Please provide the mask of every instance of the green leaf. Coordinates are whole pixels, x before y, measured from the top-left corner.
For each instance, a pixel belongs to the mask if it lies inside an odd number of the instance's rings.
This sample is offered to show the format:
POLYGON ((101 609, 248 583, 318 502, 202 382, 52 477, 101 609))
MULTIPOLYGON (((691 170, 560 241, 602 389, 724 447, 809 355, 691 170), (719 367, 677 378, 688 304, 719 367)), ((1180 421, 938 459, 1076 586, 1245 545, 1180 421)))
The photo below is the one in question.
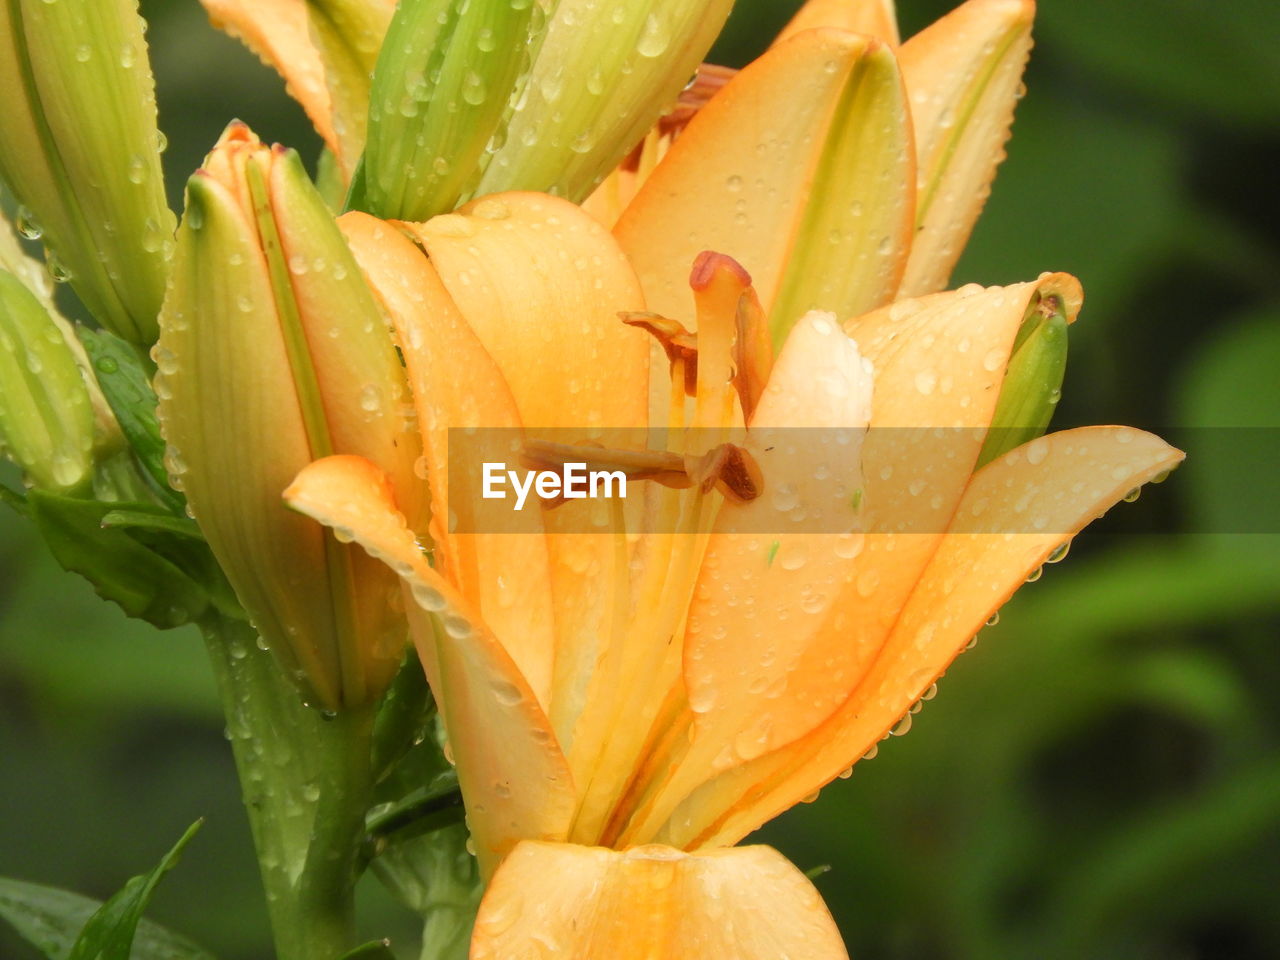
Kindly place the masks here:
POLYGON ((165 442, 161 434, 156 414, 157 398, 150 382, 150 375, 134 348, 124 340, 104 331, 96 331, 82 326, 77 328, 77 333, 89 356, 99 385, 138 461, 152 485, 153 493, 175 513, 182 514, 186 499, 170 487, 164 462, 165 442))
POLYGON ((147 873, 130 879, 120 891, 103 905, 87 922, 76 941, 67 960, 130 960, 136 928, 161 877, 176 865, 184 848, 203 824, 203 820, 197 820, 185 832, 154 869, 147 873))
POLYGON ((1077 0, 1069 4, 1041 4, 1038 33, 1052 52, 1079 71, 1089 71, 1110 82, 1114 97, 1124 88, 1180 110, 1189 108, 1217 122, 1232 121, 1269 127, 1280 107, 1280 67, 1271 42, 1280 30, 1280 6, 1269 2, 1204 4, 1198 0, 1162 0, 1155 16, 1153 8, 1108 0, 1077 0), (1231 69, 1214 69, 1209 65, 1231 63, 1231 69))
POLYGON ((74 499, 32 490, 28 496, 31 515, 58 562, 66 569, 80 574, 92 583, 100 596, 118 604, 128 615, 145 620, 162 629, 180 626, 201 616, 210 605, 210 593, 175 561, 175 556, 189 562, 195 558, 194 549, 207 551, 206 547, 186 541, 182 549, 173 549, 172 534, 161 533, 147 545, 126 530, 102 526, 105 515, 124 509, 148 513, 152 509, 144 504, 116 504, 74 499))
POLYGON ((390 948, 390 942, 384 939, 368 942, 344 954, 339 960, 395 960, 395 955, 390 948))
POLYGON ((12 489, 2 482, 0 482, 0 502, 7 504, 20 515, 25 516, 29 514, 26 497, 21 493, 12 489))
POLYGON ((51 960, 86 960, 93 957, 139 960, 214 960, 213 956, 183 937, 139 916, 161 874, 173 865, 177 854, 196 829, 198 823, 191 828, 151 874, 131 880, 124 890, 105 905, 99 901, 65 890, 8 878, 0 878, 0 917, 10 923, 15 931, 51 960), (90 932, 90 927, 102 932, 110 917, 124 919, 126 909, 130 910, 131 923, 111 925, 123 937, 127 931, 128 940, 123 940, 123 952, 80 953, 80 944, 90 932))

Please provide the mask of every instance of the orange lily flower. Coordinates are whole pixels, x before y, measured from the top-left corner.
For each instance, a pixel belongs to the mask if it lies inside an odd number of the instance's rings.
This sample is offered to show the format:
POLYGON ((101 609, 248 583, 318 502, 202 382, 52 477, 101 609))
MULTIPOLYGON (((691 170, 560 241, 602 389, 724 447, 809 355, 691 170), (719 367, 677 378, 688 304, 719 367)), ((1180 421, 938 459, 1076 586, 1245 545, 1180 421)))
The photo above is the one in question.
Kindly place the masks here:
MULTIPOLYGON (((536 442, 567 426, 642 428, 649 422, 650 345, 634 316, 647 304, 619 243, 578 207, 537 194, 504 194, 416 226, 349 214, 340 221, 357 260, 394 323, 417 406, 432 500, 431 561, 397 507, 398 490, 369 460, 335 456, 306 467, 286 493, 287 501, 389 564, 404 580, 415 636, 450 739, 477 853, 489 884, 472 941, 473 958, 536 956, 540 945, 566 957, 844 957, 844 948, 820 897, 797 870, 767 848, 732 846, 761 824, 839 776, 896 726, 1018 585, 1093 517, 1182 458, 1158 438, 1125 427, 1096 427, 1045 436, 974 471, 1020 326, 1027 314, 1047 304, 1073 320, 1081 302, 1077 282, 1060 273, 1005 288, 969 288, 895 303, 840 325, 831 314, 810 312, 794 325, 776 359, 758 352, 764 317, 746 272, 726 256, 699 256, 690 282, 699 333, 670 350, 672 401, 693 391, 692 410, 671 402, 669 425, 740 437, 760 476, 656 489, 653 510, 614 515, 624 529, 584 534, 566 505, 533 517, 534 533, 487 532, 461 524, 476 504, 450 467, 467 455, 466 443, 449 445, 449 428, 509 428, 536 442), (817 465, 777 440, 796 428, 819 428, 837 439, 817 465), (820 515, 823 532, 768 533, 770 520, 820 515), (930 431, 937 425, 961 428, 939 456, 930 431)), ((691 478, 703 446, 678 451, 691 478)))

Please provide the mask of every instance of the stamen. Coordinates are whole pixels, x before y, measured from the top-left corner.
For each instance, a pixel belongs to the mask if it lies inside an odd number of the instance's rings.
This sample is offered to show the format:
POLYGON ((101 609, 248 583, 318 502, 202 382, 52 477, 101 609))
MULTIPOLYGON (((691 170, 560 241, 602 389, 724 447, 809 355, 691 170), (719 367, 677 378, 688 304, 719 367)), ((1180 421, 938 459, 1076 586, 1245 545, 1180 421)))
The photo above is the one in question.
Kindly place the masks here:
POLYGON ((622 312, 618 314, 624 323, 644 330, 656 338, 666 353, 674 374, 678 362, 682 365, 685 394, 690 397, 696 396, 697 380, 697 338, 679 322, 651 312, 622 312))
MULTIPOLYGON (((750 275, 738 262, 727 256, 708 251, 699 255, 692 270, 690 282, 698 309, 700 327, 718 344, 728 338, 727 353, 729 368, 725 383, 731 383, 739 398, 744 418, 748 423, 769 379, 774 357, 766 314, 751 284, 750 275), (731 310, 733 323, 728 323, 731 310)), ((673 377, 682 369, 684 395, 698 397, 699 365, 699 335, 690 331, 678 321, 650 312, 625 312, 618 314, 624 323, 645 330, 658 340, 669 360, 673 377)), ((722 384, 709 381, 704 387, 709 394, 722 384)))
MULTIPOLYGON (((652 481, 674 489, 685 489, 696 486, 704 493, 714 488, 726 497, 737 502, 747 502, 759 496, 763 489, 762 475, 757 464, 745 449, 730 443, 720 444, 701 456, 679 454, 663 451, 609 450, 601 447, 531 440, 525 443, 522 453, 522 461, 532 469, 562 469, 566 463, 585 463, 589 470, 621 471, 628 480, 652 481)), ((546 506, 553 507, 564 501, 563 495, 543 501, 546 506)))

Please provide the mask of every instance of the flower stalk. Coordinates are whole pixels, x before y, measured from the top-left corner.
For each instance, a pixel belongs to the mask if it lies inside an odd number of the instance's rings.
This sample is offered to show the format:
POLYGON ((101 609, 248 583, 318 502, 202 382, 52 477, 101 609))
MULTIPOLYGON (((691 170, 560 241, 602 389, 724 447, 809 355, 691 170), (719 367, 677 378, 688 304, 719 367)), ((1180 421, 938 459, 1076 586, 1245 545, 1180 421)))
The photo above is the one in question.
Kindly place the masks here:
POLYGON ((217 682, 260 866, 278 960, 335 960, 355 945, 354 896, 365 817, 371 792, 370 752, 374 710, 371 705, 324 715, 304 704, 247 622, 217 618, 201 625, 217 682))

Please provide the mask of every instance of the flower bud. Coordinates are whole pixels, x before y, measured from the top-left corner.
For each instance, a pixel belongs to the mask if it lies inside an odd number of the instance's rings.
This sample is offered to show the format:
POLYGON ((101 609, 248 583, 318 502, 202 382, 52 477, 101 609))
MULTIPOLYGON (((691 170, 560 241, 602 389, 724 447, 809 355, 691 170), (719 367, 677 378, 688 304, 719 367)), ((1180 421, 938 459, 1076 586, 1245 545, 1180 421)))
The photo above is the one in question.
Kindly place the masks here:
POLYGON ((23 232, 32 238, 43 233, 55 278, 68 280, 100 323, 134 343, 150 343, 156 335, 156 317, 163 296, 174 221, 164 199, 153 83, 136 0, 15 0, 0 7, 0 88, 6 91, 5 108, 0 113, 0 175, 30 213, 24 217, 23 232))
POLYGON ((989 432, 977 462, 978 468, 1009 451, 1044 434, 1059 400, 1066 366, 1068 343, 1068 325, 1061 296, 1056 294, 1034 296, 1017 335, 989 432))
POLYGON ((732 0, 629 0, 611 5, 589 0, 561 0, 549 16, 547 0, 474 0, 466 5, 447 0, 404 0, 393 18, 374 75, 363 178, 354 184, 351 205, 382 216, 423 221, 473 197, 510 190, 547 191, 579 202, 627 154, 678 95, 718 33, 732 0))
POLYGON ((94 410, 78 364, 64 333, 34 293, 14 275, 0 269, 0 449, 23 469, 31 486, 63 493, 86 485, 93 467, 94 410))
POLYGON ((183 491, 204 535, 258 631, 311 702, 328 710, 363 703, 382 693, 402 655, 406 635, 395 578, 380 564, 284 506, 280 494, 305 465, 328 454, 353 453, 378 463, 396 485, 406 516, 415 524, 419 515, 413 465, 420 453, 399 361, 386 322, 334 222, 294 151, 264 147, 246 127, 234 123, 188 184, 186 210, 178 235, 172 282, 161 316, 161 336, 153 355, 159 371, 156 386, 172 484, 183 491))

